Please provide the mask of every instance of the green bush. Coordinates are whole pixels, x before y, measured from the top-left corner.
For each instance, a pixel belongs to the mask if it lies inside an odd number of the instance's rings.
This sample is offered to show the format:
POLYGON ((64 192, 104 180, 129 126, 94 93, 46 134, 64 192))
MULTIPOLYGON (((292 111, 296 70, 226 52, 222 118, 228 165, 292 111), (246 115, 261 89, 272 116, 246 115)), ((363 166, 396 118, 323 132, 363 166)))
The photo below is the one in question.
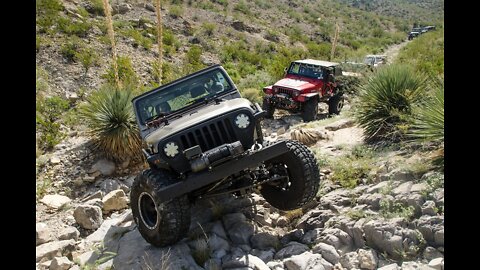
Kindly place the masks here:
POLYGON ((359 99, 358 104, 355 104, 355 111, 356 120, 360 126, 364 128, 366 138, 368 142, 382 141, 389 142, 396 142, 403 139, 412 116, 412 108, 416 103, 421 101, 425 93, 425 76, 415 73, 409 66, 403 66, 391 65, 381 69, 371 77, 359 89, 359 99))
POLYGON ((88 127, 90 136, 92 137, 95 147, 100 153, 104 153, 106 157, 117 161, 121 161, 130 158, 134 160, 140 160, 142 156, 141 153, 141 143, 131 101, 133 97, 132 91, 128 89, 118 90, 113 86, 107 85, 99 90, 94 92, 87 98, 87 102, 80 109, 80 115, 85 121, 88 127))
POLYGON ((103 2, 102 0, 88 0, 89 4, 90 7, 88 11, 93 14, 95 15, 99 15, 103 16, 105 15, 104 11, 103 2))
POLYGON ((61 54, 67 61, 72 62, 76 62, 76 57, 82 47, 82 41, 77 37, 70 37, 61 47, 60 52, 61 54))
POLYGON ((82 48, 80 51, 75 54, 75 58, 81 63, 85 71, 84 75, 86 76, 87 72, 88 72, 89 68, 97 64, 99 58, 97 53, 91 48, 82 48))
POLYGON ((50 150, 63 139, 65 135, 60 131, 60 125, 58 121, 63 113, 70 107, 68 101, 56 96, 53 97, 45 98, 46 99, 40 98, 38 99, 36 105, 36 124, 37 130, 40 134, 39 143, 40 147, 45 150, 50 150))
POLYGON ((77 22, 79 21, 73 21, 69 18, 65 18, 62 17, 58 18, 58 29, 64 33, 68 35, 74 35, 80 37, 85 37, 92 26, 91 24, 85 21, 77 22))
POLYGON ((151 39, 142 35, 138 30, 129 28, 131 29, 123 30, 122 32, 124 35, 129 37, 133 38, 134 42, 133 41, 133 45, 136 49, 139 46, 141 46, 146 49, 148 50, 151 49, 153 43, 151 39))
POLYGON ((203 28, 205 33, 207 36, 211 36, 215 30, 216 27, 215 24, 206 22, 202 24, 202 28, 203 28))
POLYGON ((45 92, 49 89, 48 80, 48 73, 42 68, 37 66, 36 69, 36 94, 37 96, 41 96, 41 93, 45 92))
POLYGON ((432 82, 434 89, 423 103, 421 103, 414 107, 414 124, 412 125, 410 135, 414 138, 420 141, 434 141, 443 142, 444 138, 444 85, 441 78, 437 78, 432 82))
MULTIPOLYGON (((121 83, 125 86, 130 86, 135 87, 138 83, 138 78, 130 59, 128 56, 119 56, 117 59, 118 76, 121 83)), ((102 78, 106 79, 107 83, 111 85, 115 85, 115 77, 114 72, 113 65, 112 63, 106 73, 102 75, 102 78)))
POLYGON ((183 14, 183 10, 182 6, 171 6, 169 12, 169 13, 172 18, 177 18, 182 16, 183 14))
POLYGON ((234 10, 238 11, 245 14, 246 15, 251 15, 251 12, 248 6, 245 2, 246 1, 241 0, 237 3, 238 4, 234 6, 234 10))
POLYGON ((263 70, 256 72, 252 74, 249 74, 239 80, 237 85, 239 89, 255 88, 256 89, 260 90, 264 87, 272 84, 275 83, 275 79, 267 72, 263 70))
POLYGON ((59 11, 63 10, 63 6, 60 0, 36 0, 36 23, 39 27, 40 32, 48 32, 52 26, 56 24, 57 20, 59 17, 59 11))
POLYGON ((397 62, 412 65, 415 70, 429 74, 440 75, 444 73, 444 32, 442 28, 438 30, 426 33, 418 37, 412 41, 406 46, 400 50, 397 58, 397 62))
POLYGON ((243 97, 249 100, 254 103, 256 102, 261 103, 262 101, 262 97, 263 93, 260 89, 256 88, 248 88, 244 89, 241 89, 240 92, 242 96, 243 97))

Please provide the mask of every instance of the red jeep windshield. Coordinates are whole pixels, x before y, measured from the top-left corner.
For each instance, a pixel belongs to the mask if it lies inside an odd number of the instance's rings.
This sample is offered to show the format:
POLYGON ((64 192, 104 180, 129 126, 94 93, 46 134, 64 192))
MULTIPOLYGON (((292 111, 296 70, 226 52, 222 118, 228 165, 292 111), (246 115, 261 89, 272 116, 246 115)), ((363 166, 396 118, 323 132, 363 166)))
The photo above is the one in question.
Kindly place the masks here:
POLYGON ((322 67, 309 64, 299 63, 294 63, 296 62, 292 63, 287 73, 288 74, 302 76, 319 79, 323 79, 324 74, 323 71, 322 67))

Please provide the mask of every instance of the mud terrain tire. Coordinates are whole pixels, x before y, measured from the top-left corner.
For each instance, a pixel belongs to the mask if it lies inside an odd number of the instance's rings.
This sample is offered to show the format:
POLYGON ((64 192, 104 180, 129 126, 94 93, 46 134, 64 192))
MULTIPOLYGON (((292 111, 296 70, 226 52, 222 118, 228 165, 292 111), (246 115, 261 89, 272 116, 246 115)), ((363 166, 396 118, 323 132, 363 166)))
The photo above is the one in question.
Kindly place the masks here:
POLYGON ((275 107, 266 99, 264 99, 263 102, 262 107, 265 112, 266 113, 265 118, 272 119, 275 111, 275 107))
POLYGON ((137 176, 133 182, 130 197, 132 211, 133 217, 138 227, 140 233, 146 241, 155 246, 161 247, 173 244, 180 240, 188 231, 190 224, 190 203, 186 195, 181 196, 168 202, 158 203, 158 190, 175 182, 174 177, 168 171, 147 169, 137 176))
POLYGON ((318 103, 317 99, 313 98, 312 98, 305 103, 303 112, 302 113, 302 117, 305 123, 306 122, 313 121, 317 119, 318 113, 318 103))
POLYGON ((328 102, 329 110, 329 114, 336 114, 338 115, 342 109, 344 104, 344 97, 342 96, 336 95, 332 97, 331 97, 328 102))
POLYGON ((288 176, 288 184, 282 186, 274 185, 267 183, 262 185, 261 192, 266 201, 276 208, 282 210, 291 210, 299 208, 303 206, 310 201, 314 199, 318 191, 320 178, 319 173, 319 169, 315 158, 311 151, 304 145, 297 141, 287 140, 287 146, 291 151, 268 161, 265 163, 279 166, 283 166, 288 176))

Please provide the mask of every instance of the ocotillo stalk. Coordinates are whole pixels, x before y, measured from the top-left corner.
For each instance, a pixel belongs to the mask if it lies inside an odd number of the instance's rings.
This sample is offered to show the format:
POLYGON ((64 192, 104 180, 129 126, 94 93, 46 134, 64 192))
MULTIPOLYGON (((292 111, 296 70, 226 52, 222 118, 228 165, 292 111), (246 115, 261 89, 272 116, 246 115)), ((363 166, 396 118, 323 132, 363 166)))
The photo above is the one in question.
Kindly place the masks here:
POLYGON ((107 27, 109 38, 111 42, 112 50, 112 58, 113 62, 114 74, 115 81, 117 88, 121 87, 118 75, 117 59, 116 50, 115 44, 114 33, 112 18, 110 10, 110 6, 108 0, 103 0, 103 4, 106 17, 107 27))
POLYGON ((161 11, 161 2, 160 0, 156 0, 156 5, 157 25, 157 32, 158 52, 159 55, 158 59, 158 63, 159 85, 163 84, 162 83, 162 59, 163 55, 162 50, 163 52, 162 39, 162 30, 161 11))
POLYGON ((331 53, 330 60, 332 60, 334 56, 337 42, 339 32, 339 28, 338 23, 336 23, 336 27, 335 31, 334 40, 332 44, 332 48, 331 53))

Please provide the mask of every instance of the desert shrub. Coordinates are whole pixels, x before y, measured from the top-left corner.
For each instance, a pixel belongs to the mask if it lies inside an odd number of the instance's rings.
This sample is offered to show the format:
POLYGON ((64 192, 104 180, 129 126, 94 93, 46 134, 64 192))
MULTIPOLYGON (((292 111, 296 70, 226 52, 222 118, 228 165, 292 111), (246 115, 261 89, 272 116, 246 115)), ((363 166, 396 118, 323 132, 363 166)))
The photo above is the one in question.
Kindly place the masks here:
POLYGON ((340 89, 345 93, 350 94, 356 94, 358 90, 358 88, 361 84, 361 78, 354 76, 340 76, 336 78, 337 85, 338 84, 340 89))
POLYGON ((58 18, 59 11, 63 10, 63 6, 60 0, 36 0, 36 23, 39 27, 39 32, 48 32, 52 26, 56 24, 58 18))
POLYGON ((80 37, 86 37, 87 33, 91 29, 92 25, 86 21, 74 21, 69 18, 65 18, 61 17, 59 18, 58 19, 58 29, 64 33, 68 35, 74 35, 80 37))
POLYGON ((234 6, 234 10, 238 11, 246 15, 251 15, 251 12, 248 6, 244 0, 240 0, 237 4, 237 5, 234 6))
POLYGON ((193 45, 187 52, 184 60, 183 73, 183 74, 187 74, 202 69, 205 65, 201 62, 200 57, 202 53, 202 49, 201 47, 197 45, 193 45))
POLYGON ((130 158, 137 160, 141 159, 141 141, 139 137, 138 128, 136 124, 135 117, 131 101, 133 97, 132 91, 128 89, 119 90, 110 85, 105 85, 104 87, 94 92, 87 98, 87 102, 80 109, 80 116, 84 119, 91 137, 94 143, 95 149, 102 153, 107 157, 117 161, 121 161, 130 158))
POLYGON ((136 49, 139 46, 141 46, 146 49, 148 50, 151 49, 153 43, 151 39, 142 35, 142 33, 141 33, 137 30, 131 28, 123 31, 121 32, 126 36, 133 38, 133 45, 136 49))
POLYGON ((67 39, 65 43, 61 46, 60 50, 60 54, 69 62, 76 62, 77 58, 76 57, 78 53, 79 53, 83 46, 83 43, 81 39, 75 36, 72 36, 67 39))
POLYGON ((263 70, 262 70, 251 74, 249 74, 239 80, 237 85, 239 89, 255 88, 256 89, 260 90, 264 87, 271 84, 275 83, 275 78, 274 78, 267 72, 263 70))
POLYGON ((242 96, 243 97, 251 101, 252 102, 256 102, 261 103, 262 101, 263 92, 259 89, 255 88, 244 88, 246 89, 241 89, 240 92, 242 96))
POLYGON ((39 144, 42 149, 49 150, 51 149, 63 139, 65 135, 61 132, 60 125, 58 121, 63 113, 70 107, 68 101, 56 96, 53 97, 43 98, 37 98, 36 109, 36 124, 37 132, 40 132, 39 144))
POLYGON ((94 66, 98 63, 99 57, 97 53, 91 48, 83 48, 78 52, 76 52, 75 57, 76 60, 81 63, 85 71, 84 75, 86 75, 90 67, 94 66))
POLYGON ((177 18, 182 16, 183 14, 183 10, 182 6, 178 6, 180 5, 176 6, 171 6, 169 10, 169 13, 172 18, 177 18))
MULTIPOLYGON (((120 81, 123 85, 127 85, 136 86, 138 83, 138 78, 130 59, 128 56, 120 56, 117 58, 118 76, 120 81)), ((106 79, 107 83, 111 85, 115 85, 115 79, 113 65, 112 63, 106 73, 102 75, 102 78, 106 79)))
POLYGON ((215 24, 211 23, 207 23, 207 22, 202 24, 202 28, 203 28, 205 33, 207 36, 211 36, 215 30, 216 27, 215 24))
POLYGON ((99 15, 103 16, 105 15, 104 11, 103 2, 102 0, 87 0, 89 8, 88 7, 88 12, 89 12, 95 15, 99 15))
POLYGON ((48 90, 49 89, 48 80, 48 73, 42 68, 37 66, 36 69, 36 95, 39 96, 44 92, 48 90))
POLYGON ((421 101, 425 93, 425 77, 420 74, 415 73, 412 69, 407 66, 390 65, 381 69, 371 77, 359 89, 359 101, 355 106, 356 114, 355 112, 356 120, 360 126, 364 128, 366 138, 368 142, 382 141, 389 142, 395 142, 403 139, 412 116, 412 108, 416 103, 421 101))
POLYGON ((345 188, 354 188, 365 179, 368 182, 370 179, 369 173, 372 169, 372 159, 367 157, 358 157, 352 156, 347 155, 330 162, 329 163, 333 172, 331 180, 345 188))

